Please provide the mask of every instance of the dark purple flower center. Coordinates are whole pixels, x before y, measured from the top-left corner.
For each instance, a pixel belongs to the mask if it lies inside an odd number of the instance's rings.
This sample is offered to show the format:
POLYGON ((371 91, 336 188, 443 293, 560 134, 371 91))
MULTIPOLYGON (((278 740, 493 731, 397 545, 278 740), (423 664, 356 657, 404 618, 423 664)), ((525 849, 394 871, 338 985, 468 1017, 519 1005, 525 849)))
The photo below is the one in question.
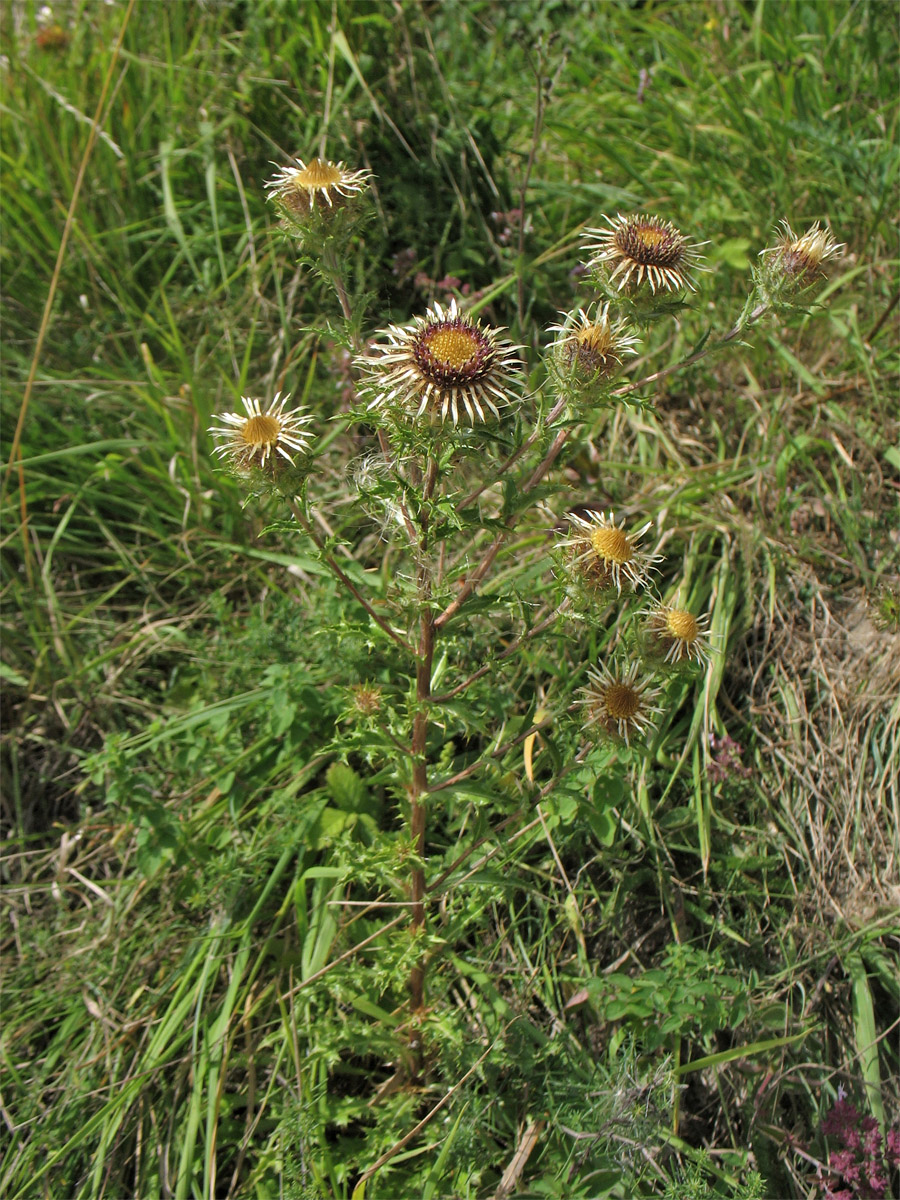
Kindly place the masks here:
POLYGON ((671 225, 651 219, 627 221, 616 229, 614 243, 622 255, 643 266, 670 267, 677 266, 683 259, 686 241, 671 225))

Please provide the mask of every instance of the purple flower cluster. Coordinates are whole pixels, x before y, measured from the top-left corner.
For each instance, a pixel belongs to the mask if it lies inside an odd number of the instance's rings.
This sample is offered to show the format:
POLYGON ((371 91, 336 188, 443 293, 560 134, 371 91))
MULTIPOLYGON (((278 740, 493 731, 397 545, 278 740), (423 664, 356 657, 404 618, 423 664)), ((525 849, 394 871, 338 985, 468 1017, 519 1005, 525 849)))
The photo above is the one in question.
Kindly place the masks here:
POLYGON ((882 1150, 882 1135, 875 1117, 861 1115, 852 1102, 847 1099, 843 1088, 839 1086, 837 1102, 822 1122, 822 1133, 837 1139, 842 1148, 829 1153, 828 1167, 833 1176, 825 1182, 824 1200, 884 1200, 888 1188, 890 1171, 900 1168, 900 1128, 887 1131, 882 1150))
MULTIPOLYGON (((494 224, 500 227, 497 236, 497 241, 502 245, 508 245, 518 233, 523 217, 523 209, 515 208, 508 211, 491 212, 490 216, 494 224)), ((525 230, 526 235, 532 231, 531 216, 525 216, 525 230)))
POLYGON ((447 301, 456 294, 476 300, 484 293, 480 291, 473 291, 471 284, 463 282, 459 277, 447 273, 441 280, 435 280, 425 271, 416 271, 418 256, 414 247, 406 247, 395 255, 392 261, 392 274, 401 282, 405 282, 412 276, 413 286, 419 291, 425 294, 439 294, 447 301))
POLYGON ((709 738, 713 757, 708 767, 708 776, 713 783, 721 782, 730 777, 749 778, 752 774, 752 769, 743 765, 740 758, 743 753, 743 747, 726 734, 720 738, 714 733, 710 733, 709 738))

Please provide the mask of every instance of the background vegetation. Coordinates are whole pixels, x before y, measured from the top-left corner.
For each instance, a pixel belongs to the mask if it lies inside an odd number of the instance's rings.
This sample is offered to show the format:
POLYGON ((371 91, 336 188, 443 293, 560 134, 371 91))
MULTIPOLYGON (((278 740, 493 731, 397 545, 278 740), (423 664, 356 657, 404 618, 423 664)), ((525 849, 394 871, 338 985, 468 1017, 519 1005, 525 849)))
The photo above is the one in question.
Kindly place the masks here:
MULTIPOLYGON (((898 1120, 900 635, 882 620, 897 582, 897 24, 893 3, 544 3, 115 3, 60 6, 49 21, 25 3, 3 7, 3 544, 4 999, 2 1192, 10 1197, 816 1196, 829 1151, 821 1126, 841 1087, 884 1128, 898 1120), (605 212, 653 210, 711 244, 695 308, 662 328, 638 371, 677 362, 708 328, 729 329, 747 292, 751 261, 784 216, 799 230, 823 218, 846 245, 818 308, 788 330, 771 321, 747 344, 663 380, 649 409, 601 414, 561 460, 546 522, 509 547, 496 587, 540 580, 548 527, 572 504, 591 500, 630 518, 654 513, 698 607, 711 609, 720 652, 708 676, 672 695, 651 755, 551 795, 536 820, 521 747, 502 763, 490 788, 449 795, 430 832, 442 949, 430 971, 426 1085, 394 1087, 409 946, 384 900, 408 852, 396 804, 364 726, 347 719, 349 685, 390 681, 391 662, 301 536, 214 466, 206 426, 241 395, 287 389, 314 409, 329 441, 320 463, 320 520, 351 545, 360 567, 391 571, 390 555, 355 504, 348 472, 367 440, 343 418, 352 384, 333 298, 295 258, 265 202, 261 183, 292 154, 311 155, 325 132, 328 156, 375 172, 375 215, 344 263, 374 331, 453 293, 497 289, 485 314, 536 353, 558 311, 588 298, 579 279, 579 230, 605 212), (54 291, 50 283, 105 78, 110 86, 54 291), (36 360, 36 336, 49 297, 50 331, 36 360)), ((518 655, 473 699, 472 746, 521 725, 548 682, 598 653, 600 633, 572 625, 518 655)), ((486 608, 456 635, 455 651, 475 665, 509 633, 486 608)), ((534 761, 578 750, 549 730, 534 761)))

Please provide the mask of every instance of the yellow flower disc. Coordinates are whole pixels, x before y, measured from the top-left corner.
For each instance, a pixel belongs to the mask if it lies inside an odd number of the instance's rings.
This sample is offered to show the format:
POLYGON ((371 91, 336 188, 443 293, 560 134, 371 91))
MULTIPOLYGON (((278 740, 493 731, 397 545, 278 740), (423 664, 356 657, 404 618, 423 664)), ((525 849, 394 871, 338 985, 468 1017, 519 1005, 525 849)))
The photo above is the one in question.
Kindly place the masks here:
POLYGON ((634 548, 628 535, 622 530, 618 528, 601 528, 590 531, 590 543, 597 555, 605 560, 623 564, 628 562, 634 557, 634 548))
POLYGON ((456 327, 445 327, 438 330, 427 338, 428 349, 434 358, 442 367, 457 370, 466 366, 476 359, 482 347, 481 341, 468 329, 456 327))
POLYGON ((671 610, 666 615, 666 630, 673 637, 690 645, 694 643, 700 632, 699 624, 692 614, 683 610, 671 610))
POLYGON ((302 187, 312 189, 326 189, 340 182, 342 178, 342 171, 334 164, 317 158, 311 161, 305 169, 297 171, 294 177, 296 184, 302 187))
POLYGON ((240 436, 247 445, 253 446, 270 444, 277 441, 280 430, 280 425, 277 419, 267 415, 263 414, 249 418, 243 426, 240 432, 240 436))

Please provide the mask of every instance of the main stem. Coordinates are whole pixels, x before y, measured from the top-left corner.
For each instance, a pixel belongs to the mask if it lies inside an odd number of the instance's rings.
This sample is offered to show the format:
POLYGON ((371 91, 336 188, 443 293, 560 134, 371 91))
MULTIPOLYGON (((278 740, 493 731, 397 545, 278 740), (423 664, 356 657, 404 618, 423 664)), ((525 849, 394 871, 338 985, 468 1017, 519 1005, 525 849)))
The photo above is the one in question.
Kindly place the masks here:
MULTIPOLYGON (((437 477, 437 455, 428 460, 423 485, 422 506, 419 516, 420 533, 418 550, 417 583, 419 610, 419 638, 416 669, 416 705, 412 735, 413 770, 410 791, 410 833, 416 860, 412 871, 410 892, 411 910, 411 932, 414 936, 426 926, 424 864, 428 781, 427 742, 435 636, 435 619, 431 604, 431 572, 428 560, 428 503, 433 493, 437 477)), ((412 969, 409 980, 410 1010, 413 1016, 424 1007, 425 960, 423 956, 412 969)), ((418 1034, 414 1033, 412 1046, 414 1070, 418 1073, 421 1063, 421 1044, 418 1034)))
MULTIPOLYGON (((412 782, 409 790, 410 808, 410 831, 416 862, 412 871, 410 891, 412 936, 424 929, 426 923, 424 858, 426 827, 428 709, 431 698, 431 682, 435 634, 435 620, 431 605, 431 573, 427 562, 428 542, 428 503, 433 493, 437 477, 437 452, 428 460, 423 485, 423 498, 419 521, 417 582, 420 617, 419 639, 416 654, 416 705, 412 736, 412 782)), ((323 260, 335 289, 343 314, 349 325, 352 321, 352 310, 340 265, 331 246, 323 252, 323 260)), ((425 960, 423 956, 412 969, 409 977, 410 1011, 415 1016, 424 1006, 425 960)), ((415 1028, 411 1040, 413 1074, 419 1075, 422 1063, 421 1039, 415 1028)), ((392 457, 386 436, 379 430, 379 441, 386 460, 390 461, 392 457)), ((399 639, 363 600, 369 612, 394 639, 399 639)), ((404 511, 408 533, 415 534, 413 523, 404 511)), ((329 559, 329 565, 342 577, 339 568, 329 559)), ((362 598, 350 585, 358 600, 362 598)))
MULTIPOLYGON (((425 880, 424 861, 426 822, 426 798, 428 789, 427 756, 428 710, 435 634, 433 614, 429 609, 421 614, 420 637, 416 676, 416 710, 412 736, 413 774, 410 795, 410 833, 417 860, 412 872, 411 887, 411 903, 412 931, 414 935, 425 926, 425 880)), ((423 1008, 425 968, 423 959, 412 968, 409 981, 411 1011, 415 1012, 423 1008)))

